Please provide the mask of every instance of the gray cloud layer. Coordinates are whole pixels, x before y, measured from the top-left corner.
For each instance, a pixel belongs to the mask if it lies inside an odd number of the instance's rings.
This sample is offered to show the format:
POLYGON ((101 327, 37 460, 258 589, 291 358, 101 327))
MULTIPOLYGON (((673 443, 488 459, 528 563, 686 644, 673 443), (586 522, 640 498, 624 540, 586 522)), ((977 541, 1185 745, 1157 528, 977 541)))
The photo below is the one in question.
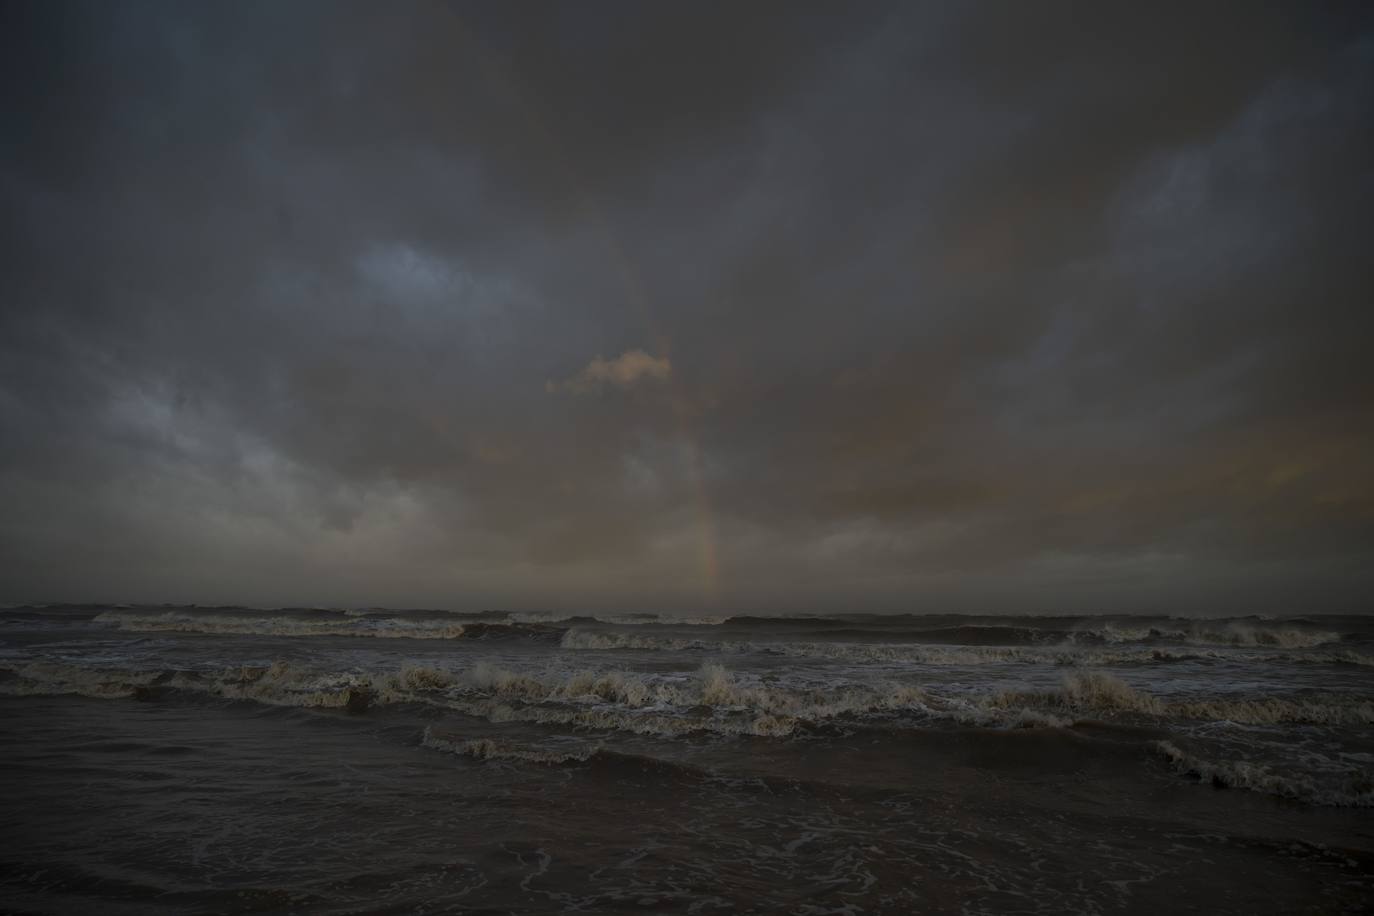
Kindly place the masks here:
POLYGON ((1367 609, 1374 578, 1374 375, 1368 367, 1374 206, 1374 25, 1361 4, 717 4, 10 4, 4 5, 0 225, 5 283, 0 346, 0 600, 90 599, 477 606, 1278 610, 1367 609))

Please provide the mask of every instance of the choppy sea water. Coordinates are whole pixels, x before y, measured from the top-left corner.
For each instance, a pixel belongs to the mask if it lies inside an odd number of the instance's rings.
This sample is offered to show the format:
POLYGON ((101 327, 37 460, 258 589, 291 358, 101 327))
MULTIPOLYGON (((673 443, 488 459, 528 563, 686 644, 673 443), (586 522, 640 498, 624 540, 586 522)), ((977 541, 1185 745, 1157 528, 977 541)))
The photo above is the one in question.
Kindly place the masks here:
POLYGON ((69 607, 0 610, 0 911, 29 913, 1156 913, 1342 913, 1374 910, 1374 621, 1364 617, 1235 618, 881 616, 657 618, 376 611, 69 607))

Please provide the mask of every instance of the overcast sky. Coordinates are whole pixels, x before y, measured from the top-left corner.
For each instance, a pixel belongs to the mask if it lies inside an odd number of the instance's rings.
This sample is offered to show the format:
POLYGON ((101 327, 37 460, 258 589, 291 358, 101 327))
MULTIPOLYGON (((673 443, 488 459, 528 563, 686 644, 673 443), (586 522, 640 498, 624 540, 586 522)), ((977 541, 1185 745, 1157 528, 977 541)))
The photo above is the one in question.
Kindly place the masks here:
POLYGON ((4 3, 0 28, 0 599, 587 609, 1336 611, 1374 608, 1374 18, 1361 3, 578 3, 4 3))

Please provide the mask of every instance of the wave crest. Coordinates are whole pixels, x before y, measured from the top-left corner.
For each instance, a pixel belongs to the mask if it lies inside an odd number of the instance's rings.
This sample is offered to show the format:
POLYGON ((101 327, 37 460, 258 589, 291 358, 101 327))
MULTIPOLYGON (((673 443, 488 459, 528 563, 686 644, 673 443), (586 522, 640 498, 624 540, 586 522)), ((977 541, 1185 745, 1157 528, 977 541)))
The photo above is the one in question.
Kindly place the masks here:
POLYGON ((1330 785, 1325 785, 1308 775, 1297 773, 1279 773, 1267 765, 1244 760, 1214 761, 1186 752, 1165 739, 1154 743, 1154 749, 1168 761, 1176 772, 1194 777, 1220 788, 1246 789, 1317 805, 1351 807, 1374 807, 1374 785, 1367 774, 1350 775, 1330 785))

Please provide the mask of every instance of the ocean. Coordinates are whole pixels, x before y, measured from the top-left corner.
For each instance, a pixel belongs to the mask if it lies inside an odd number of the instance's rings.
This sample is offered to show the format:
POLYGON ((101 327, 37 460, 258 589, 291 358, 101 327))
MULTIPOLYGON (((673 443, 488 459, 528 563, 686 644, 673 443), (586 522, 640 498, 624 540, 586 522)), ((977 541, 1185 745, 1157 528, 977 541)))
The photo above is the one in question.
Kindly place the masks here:
POLYGON ((1352 913, 1374 911, 1374 619, 1363 617, 1228 618, 915 615, 745 616, 568 615, 421 611, 65 606, 0 611, 0 910, 9 913, 797 913, 1352 913))

